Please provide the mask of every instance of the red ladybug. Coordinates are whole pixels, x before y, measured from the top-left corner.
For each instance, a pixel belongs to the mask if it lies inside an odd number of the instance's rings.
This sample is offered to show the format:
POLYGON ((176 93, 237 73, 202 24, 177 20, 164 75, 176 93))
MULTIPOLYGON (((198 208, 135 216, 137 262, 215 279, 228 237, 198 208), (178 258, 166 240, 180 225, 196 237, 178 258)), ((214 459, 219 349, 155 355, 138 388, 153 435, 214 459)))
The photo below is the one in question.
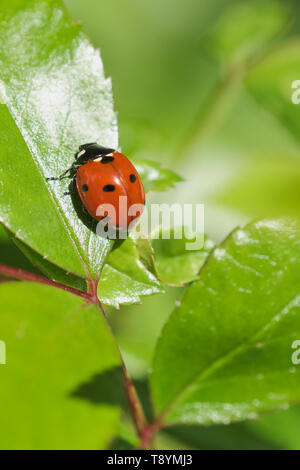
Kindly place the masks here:
POLYGON ((91 217, 99 221, 105 219, 108 223, 117 228, 127 228, 130 223, 141 215, 145 202, 145 192, 138 172, 126 156, 110 148, 103 147, 96 143, 90 143, 79 146, 79 151, 75 154, 75 162, 63 174, 58 177, 49 179, 54 180, 61 179, 69 173, 74 177, 78 193, 85 208, 91 217), (112 213, 106 210, 107 204, 111 204, 115 210, 112 213), (130 207, 136 204, 140 205, 133 208, 130 212, 130 207))

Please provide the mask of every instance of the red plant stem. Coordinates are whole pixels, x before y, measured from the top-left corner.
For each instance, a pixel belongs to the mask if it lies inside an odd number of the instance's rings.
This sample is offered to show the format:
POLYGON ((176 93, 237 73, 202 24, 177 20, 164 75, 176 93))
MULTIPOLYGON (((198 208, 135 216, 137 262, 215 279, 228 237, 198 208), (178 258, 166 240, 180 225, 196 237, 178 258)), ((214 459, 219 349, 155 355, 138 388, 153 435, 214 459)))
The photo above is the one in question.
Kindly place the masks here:
MULTIPOLYGON (((140 446, 145 449, 150 449, 151 447, 153 437, 155 434, 162 426, 159 420, 155 421, 149 425, 148 424, 144 414, 143 408, 133 383, 129 375, 118 346, 117 344, 121 360, 124 380, 124 384, 131 414, 136 430, 140 440, 140 446)), ((94 280, 87 280, 88 289, 88 293, 84 292, 80 290, 49 279, 43 276, 32 273, 19 268, 16 268, 2 264, 0 264, 0 274, 5 276, 23 281, 35 282, 58 288, 67 292, 77 295, 91 303, 97 304, 108 324, 111 330, 111 326, 107 318, 102 305, 98 298, 97 293, 98 281, 94 280)))
POLYGON ((91 279, 87 279, 88 294, 92 300, 92 302, 98 304, 103 315, 105 316, 104 311, 101 304, 98 298, 97 290, 98 288, 99 279, 97 280, 91 279))
POLYGON ((144 414, 143 408, 137 393, 134 385, 129 375, 124 362, 122 359, 122 367, 124 380, 124 384, 131 414, 133 419, 136 430, 140 440, 141 447, 147 449, 149 448, 148 444, 149 442, 143 439, 145 431, 148 427, 148 423, 144 414))
POLYGON ((163 423, 161 421, 159 417, 143 429, 143 431, 140 436, 141 447, 144 449, 151 449, 152 445, 152 442, 154 438, 156 433, 163 427, 163 423))
POLYGON ((93 300, 90 294, 87 293, 80 290, 63 284, 49 279, 43 276, 32 273, 19 268, 16 268, 2 264, 0 264, 0 274, 9 277, 25 281, 35 282, 55 287, 74 294, 81 297, 90 302, 94 301, 93 300))
MULTIPOLYGON (((145 430, 149 427, 144 413, 143 408, 137 393, 134 385, 129 375, 118 344, 117 343, 116 338, 115 340, 116 346, 118 350, 122 366, 123 377, 124 381, 124 385, 129 406, 130 413, 135 427, 140 440, 140 446, 145 449, 143 437, 145 430)), ((98 298, 98 306, 110 329, 114 338, 115 338, 112 329, 111 325, 105 313, 102 304, 98 298)), ((93 291, 93 288, 90 282, 89 286, 89 290, 93 291)))

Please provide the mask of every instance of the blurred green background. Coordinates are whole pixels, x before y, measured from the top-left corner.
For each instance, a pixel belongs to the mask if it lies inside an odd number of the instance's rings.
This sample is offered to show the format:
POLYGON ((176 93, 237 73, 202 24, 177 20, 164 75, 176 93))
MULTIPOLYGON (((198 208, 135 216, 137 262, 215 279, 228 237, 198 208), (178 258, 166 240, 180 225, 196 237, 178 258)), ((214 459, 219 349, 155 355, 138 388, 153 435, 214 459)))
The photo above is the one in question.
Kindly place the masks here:
MULTIPOLYGON (((130 157, 140 157, 160 161, 183 176, 185 181, 166 193, 153 194, 147 201, 164 202, 197 202, 205 204, 205 225, 207 234, 217 242, 236 226, 260 216, 298 214, 300 198, 300 106, 292 103, 292 82, 300 78, 300 5, 298 1, 282 0, 160 0, 65 0, 73 17, 80 21, 95 45, 100 48, 107 76, 112 77, 116 109, 119 113, 120 147, 130 157)), ((254 422, 206 428, 193 426, 176 428, 159 434, 157 445, 162 448, 255 449, 265 448, 300 449, 300 408, 294 407, 254 422)), ((182 293, 182 289, 168 289, 166 294, 144 299, 143 305, 124 307, 119 311, 111 311, 110 316, 131 374, 141 383, 150 367, 154 345, 162 326, 182 293)), ((8 253, 7 242, 3 241, 0 261, 8 263, 26 267, 26 262, 11 244, 8 253)))

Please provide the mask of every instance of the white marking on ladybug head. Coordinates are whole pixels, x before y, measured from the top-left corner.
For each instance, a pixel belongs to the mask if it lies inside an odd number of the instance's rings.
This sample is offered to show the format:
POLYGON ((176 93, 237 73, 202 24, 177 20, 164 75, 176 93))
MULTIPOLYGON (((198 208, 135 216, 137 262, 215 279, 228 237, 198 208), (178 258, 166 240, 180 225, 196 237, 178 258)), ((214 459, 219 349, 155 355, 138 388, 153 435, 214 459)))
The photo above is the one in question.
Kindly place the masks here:
POLYGON ((86 152, 86 150, 84 150, 80 151, 77 155, 77 159, 78 158, 85 154, 86 152))

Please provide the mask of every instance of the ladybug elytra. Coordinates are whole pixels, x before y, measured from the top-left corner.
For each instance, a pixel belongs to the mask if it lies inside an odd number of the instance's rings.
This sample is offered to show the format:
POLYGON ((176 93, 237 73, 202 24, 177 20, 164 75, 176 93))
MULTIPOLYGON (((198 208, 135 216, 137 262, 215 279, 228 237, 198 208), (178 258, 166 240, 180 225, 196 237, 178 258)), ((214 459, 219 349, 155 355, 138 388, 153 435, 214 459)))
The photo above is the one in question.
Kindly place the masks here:
POLYGON ((118 228, 127 228, 131 222, 138 218, 141 214, 145 203, 145 193, 141 179, 136 169, 125 155, 110 148, 104 147, 96 143, 90 143, 79 146, 79 151, 75 154, 75 160, 71 167, 58 177, 48 179, 53 180, 58 180, 64 178, 68 173, 74 177, 74 181, 76 188, 84 207, 93 219, 100 221, 106 219, 108 223, 118 228), (108 205, 112 206, 114 210, 113 213, 106 211, 108 205), (140 208, 138 210, 131 210, 132 206, 140 208))

